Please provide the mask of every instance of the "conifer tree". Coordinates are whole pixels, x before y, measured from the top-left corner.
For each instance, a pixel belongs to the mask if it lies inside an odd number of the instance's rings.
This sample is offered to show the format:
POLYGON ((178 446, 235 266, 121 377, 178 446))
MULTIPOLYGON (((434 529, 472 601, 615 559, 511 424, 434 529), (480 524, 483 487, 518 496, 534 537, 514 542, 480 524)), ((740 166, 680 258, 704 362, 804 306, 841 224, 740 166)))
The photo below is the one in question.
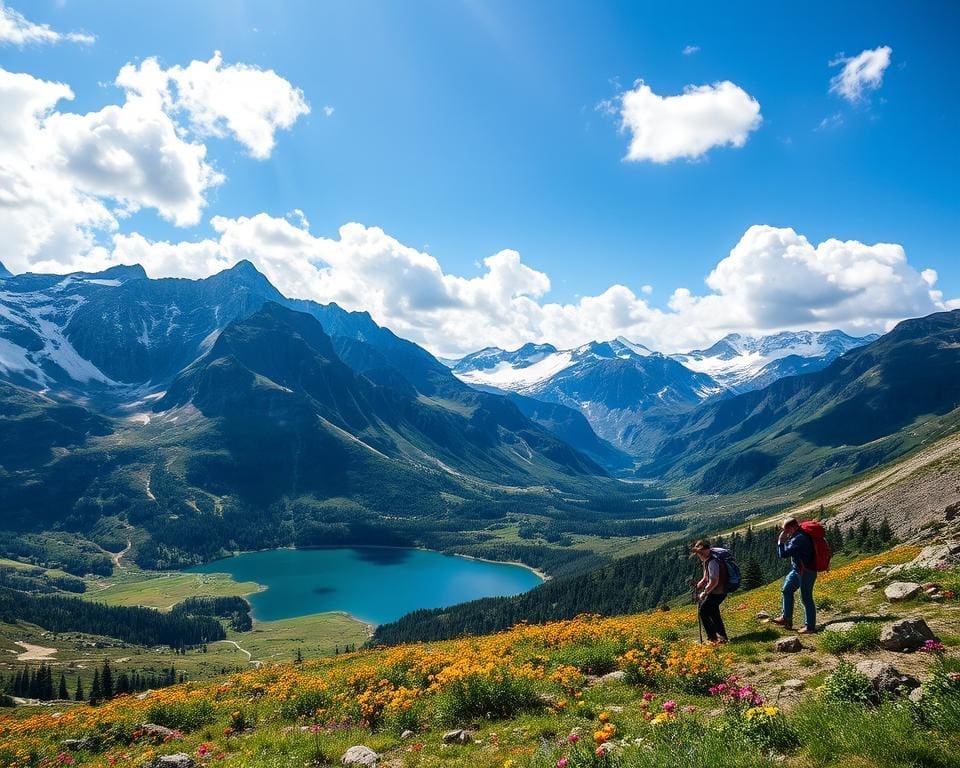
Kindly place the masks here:
POLYGON ((80 702, 85 700, 85 694, 81 679, 78 675, 77 682, 74 697, 74 701, 80 702))
POLYGON ((114 694, 114 686, 112 670, 109 665, 109 661, 105 659, 100 678, 101 689, 103 699, 107 700, 112 698, 114 694))
POLYGON ((754 589, 763 585, 765 580, 762 568, 758 560, 752 554, 748 559, 743 576, 743 586, 744 590, 754 589))
POLYGON ((91 706, 97 706, 102 702, 103 698, 99 671, 95 670, 89 697, 89 702, 91 706))
POLYGON ((69 695, 66 682, 65 675, 61 671, 58 694, 57 698, 61 700, 65 700, 69 699, 69 695))
POLYGON ((893 540, 893 532, 887 517, 885 515, 878 529, 878 537, 882 543, 887 544, 893 540))

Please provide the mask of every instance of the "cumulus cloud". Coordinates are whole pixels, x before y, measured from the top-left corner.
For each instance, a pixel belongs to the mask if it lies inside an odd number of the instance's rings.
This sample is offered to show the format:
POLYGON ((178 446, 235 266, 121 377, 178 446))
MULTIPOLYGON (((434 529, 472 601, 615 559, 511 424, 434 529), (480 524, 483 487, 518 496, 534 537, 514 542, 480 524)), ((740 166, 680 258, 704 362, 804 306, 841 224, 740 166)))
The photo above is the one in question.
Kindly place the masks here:
POLYGON ((62 33, 56 31, 46 24, 38 24, 30 21, 23 14, 8 6, 0 0, 0 45, 8 44, 22 47, 31 44, 54 44, 65 41, 91 45, 95 41, 95 37, 89 34, 76 32, 62 33))
POLYGON ((726 145, 742 148, 750 133, 758 128, 762 120, 759 103, 741 88, 728 80, 710 85, 688 86, 681 95, 660 96, 640 79, 632 89, 621 94, 618 99, 622 130, 630 132, 632 139, 625 159, 632 161, 648 161, 663 163, 682 158, 693 160, 701 158, 712 148, 726 145))
POLYGON ((686 45, 681 51, 683 55, 688 56, 698 53, 701 49, 700 50, 700 46, 694 45, 686 45))
POLYGON ((783 329, 843 329, 856 334, 887 330, 899 320, 959 305, 959 300, 946 301, 936 286, 937 272, 911 266, 901 245, 829 239, 815 245, 790 228, 751 226, 727 256, 718 262, 698 294, 685 287, 674 290, 665 309, 650 306, 645 285, 638 294, 625 285, 612 285, 601 293, 563 304, 546 300, 552 284, 547 274, 523 263, 517 251, 503 250, 484 259, 477 277, 448 274, 433 255, 403 244, 380 229, 351 222, 340 228, 337 238, 317 237, 299 215, 283 218, 261 215, 211 220, 217 236, 198 242, 153 242, 139 235, 115 235, 112 248, 94 249, 67 266, 73 269, 100 269, 112 263, 142 263, 151 276, 203 277, 248 258, 285 294, 370 312, 375 320, 440 355, 451 358, 490 345, 513 349, 528 341, 549 342, 571 348, 591 340, 624 336, 666 353, 704 347, 729 332, 766 333, 783 329))
POLYGON ((274 73, 242 65, 224 66, 218 53, 208 61, 163 70, 155 59, 122 68, 116 82, 124 90, 124 101, 84 114, 63 110, 60 103, 74 99, 70 86, 0 69, 0 201, 0 259, 14 271, 57 265, 78 255, 91 258, 99 235, 117 230, 121 219, 145 207, 177 226, 191 226, 199 223, 210 191, 225 179, 208 159, 204 137, 229 132, 257 158, 269 156, 275 143, 275 130, 288 127, 308 109, 300 91, 274 73))
POLYGON ((830 62, 830 66, 842 66, 842 70, 830 80, 830 91, 853 103, 861 101, 864 97, 866 92, 878 89, 881 86, 884 74, 890 63, 892 48, 888 46, 882 46, 875 49, 868 49, 853 57, 838 57, 830 62))
POLYGON ((162 104, 167 111, 181 111, 187 115, 193 129, 201 136, 223 137, 229 134, 246 147, 252 156, 258 159, 268 159, 276 143, 275 134, 278 129, 289 129, 299 117, 311 112, 302 91, 274 72, 245 64, 224 65, 221 53, 217 51, 208 62, 194 60, 187 67, 175 66, 164 70, 156 58, 148 58, 139 65, 128 64, 122 68, 116 83, 148 100, 162 104))

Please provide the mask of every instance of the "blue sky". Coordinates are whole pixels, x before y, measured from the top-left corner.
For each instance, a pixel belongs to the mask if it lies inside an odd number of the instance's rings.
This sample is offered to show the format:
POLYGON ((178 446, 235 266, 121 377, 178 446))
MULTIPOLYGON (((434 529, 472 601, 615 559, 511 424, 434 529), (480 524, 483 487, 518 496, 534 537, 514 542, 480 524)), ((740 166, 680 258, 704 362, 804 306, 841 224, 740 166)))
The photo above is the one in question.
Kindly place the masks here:
MULTIPOLYGON (((60 101, 54 109, 83 114, 124 102, 123 90, 112 84, 122 66, 155 56, 163 69, 207 61, 219 50, 225 65, 244 64, 272 71, 302 93, 311 110, 277 131, 269 157, 255 160, 230 134, 193 139, 206 147, 206 161, 226 179, 203 191, 204 203, 197 225, 174 226, 146 201, 115 220, 117 229, 88 227, 89 243, 105 245, 116 233, 175 243, 217 239, 210 218, 277 217, 299 208, 313 238, 334 238, 347 221, 382 229, 391 239, 436 258, 444 275, 470 280, 488 272, 482 260, 507 248, 519 252, 524 267, 549 277, 550 290, 531 289, 535 303, 570 306, 622 283, 653 312, 679 313, 667 304, 678 287, 700 296, 726 291, 703 281, 754 224, 793 229, 815 246, 828 239, 901 244, 911 270, 935 269, 944 302, 960 297, 960 262, 954 237, 960 215, 960 154, 956 149, 960 85, 956 48, 960 10, 956 3, 808 3, 784 9, 780 4, 657 3, 507 2, 167 2, 160 7, 135 2, 7 2, 27 19, 62 33, 83 31, 96 41, 12 44, 0 47, 0 68, 71 86, 75 99, 60 101), (658 96, 679 96, 685 88, 729 81, 758 103, 762 120, 738 146, 714 146, 696 160, 627 161, 632 130, 621 128, 620 100, 639 78, 658 96), (882 46, 892 49, 880 83, 856 102, 828 90, 843 65, 829 62, 882 46)), ((576 339, 557 318, 502 317, 497 330, 471 335, 459 328, 457 344, 441 345, 425 328, 467 323, 466 316, 438 319, 444 304, 466 298, 385 297, 383 285, 356 290, 304 289, 305 294, 361 306, 369 292, 375 316, 440 352, 454 352, 473 343, 576 339)), ((927 307, 910 298, 873 316, 851 308, 816 316, 826 323, 867 331, 927 307)), ((675 330, 635 308, 593 330, 625 330, 659 343, 675 330)), ((768 330, 790 314, 754 312, 746 318, 727 317, 703 337, 728 329, 768 330)), ((298 277, 276 275, 279 256, 261 266, 290 293, 298 277)), ((51 264, 51 249, 45 246, 31 264, 51 264)), ((97 188, 108 209, 116 196, 97 188)), ((82 263, 64 253, 63 264, 82 263)))

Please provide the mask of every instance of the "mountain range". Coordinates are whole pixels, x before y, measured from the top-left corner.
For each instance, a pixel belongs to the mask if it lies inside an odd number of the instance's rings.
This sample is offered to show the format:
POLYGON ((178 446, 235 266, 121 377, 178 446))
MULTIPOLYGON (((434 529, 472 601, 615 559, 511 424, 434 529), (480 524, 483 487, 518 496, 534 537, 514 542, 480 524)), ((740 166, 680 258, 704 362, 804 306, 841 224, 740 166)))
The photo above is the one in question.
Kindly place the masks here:
POLYGON ((129 539, 139 563, 162 568, 217 556, 227 551, 288 544, 353 543, 417 544, 510 559, 558 558, 554 565, 593 555, 591 547, 566 551, 572 536, 630 536, 684 529, 699 517, 712 494, 753 494, 757 504, 838 482, 957 426, 960 311, 906 321, 879 339, 797 331, 758 339, 731 335, 706 350, 668 356, 622 338, 567 350, 532 343, 512 352, 488 348, 448 365, 375 323, 369 314, 282 296, 248 261, 203 280, 149 279, 139 265, 96 273, 0 275, 0 547, 5 552, 33 545, 30 532, 54 530, 79 535, 80 546, 118 549, 129 539))
POLYGON ((762 388, 783 377, 819 371, 845 352, 876 340, 877 335, 855 338, 837 330, 824 332, 784 332, 758 338, 731 333, 707 349, 681 354, 665 355, 621 337, 607 342, 593 342, 571 350, 560 350, 549 344, 527 344, 514 351, 486 348, 449 363, 455 375, 467 384, 490 391, 507 391, 580 410, 598 435, 631 454, 646 457, 664 437, 669 417, 689 411, 705 401, 762 388))

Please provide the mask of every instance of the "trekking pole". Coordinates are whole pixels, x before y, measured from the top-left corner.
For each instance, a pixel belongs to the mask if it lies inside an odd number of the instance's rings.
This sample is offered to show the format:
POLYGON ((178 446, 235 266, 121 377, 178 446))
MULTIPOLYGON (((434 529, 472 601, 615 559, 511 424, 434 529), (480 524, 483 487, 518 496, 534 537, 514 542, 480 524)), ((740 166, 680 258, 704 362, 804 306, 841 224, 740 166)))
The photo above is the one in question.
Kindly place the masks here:
POLYGON ((701 617, 699 611, 699 606, 700 604, 697 598, 697 589, 694 584, 692 591, 692 598, 694 603, 697 607, 697 617, 699 634, 699 638, 700 644, 703 644, 703 630, 701 617))

